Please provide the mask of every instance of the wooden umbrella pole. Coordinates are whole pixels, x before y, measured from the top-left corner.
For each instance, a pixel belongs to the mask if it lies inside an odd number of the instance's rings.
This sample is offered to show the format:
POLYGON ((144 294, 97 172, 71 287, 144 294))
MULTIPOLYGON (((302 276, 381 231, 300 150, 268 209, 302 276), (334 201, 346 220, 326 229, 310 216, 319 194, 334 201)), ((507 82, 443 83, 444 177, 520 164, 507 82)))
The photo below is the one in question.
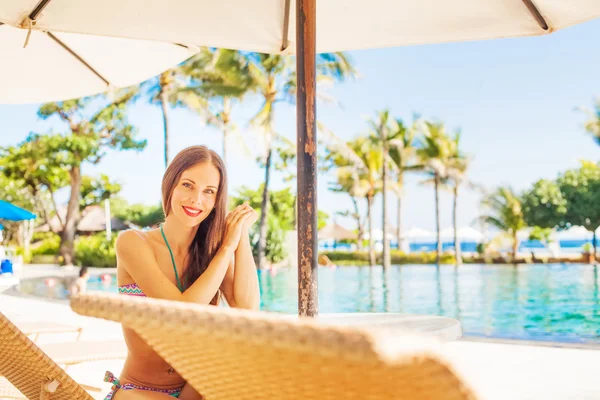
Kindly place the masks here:
POLYGON ((316 316, 318 312, 318 284, 317 275, 318 271, 317 260, 318 255, 317 218, 317 160, 316 110, 316 0, 296 0, 296 36, 297 94, 297 183, 298 259, 298 311, 300 316, 316 316))

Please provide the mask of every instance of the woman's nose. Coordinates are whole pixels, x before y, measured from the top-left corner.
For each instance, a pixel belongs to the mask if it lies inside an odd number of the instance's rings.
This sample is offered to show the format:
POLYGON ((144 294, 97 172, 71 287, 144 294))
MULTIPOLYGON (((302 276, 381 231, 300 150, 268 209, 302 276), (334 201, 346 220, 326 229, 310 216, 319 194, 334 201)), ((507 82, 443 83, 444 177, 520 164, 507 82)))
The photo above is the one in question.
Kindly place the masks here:
POLYGON ((201 194, 196 195, 192 200, 192 202, 198 205, 201 205, 203 202, 203 194, 199 193, 201 194))

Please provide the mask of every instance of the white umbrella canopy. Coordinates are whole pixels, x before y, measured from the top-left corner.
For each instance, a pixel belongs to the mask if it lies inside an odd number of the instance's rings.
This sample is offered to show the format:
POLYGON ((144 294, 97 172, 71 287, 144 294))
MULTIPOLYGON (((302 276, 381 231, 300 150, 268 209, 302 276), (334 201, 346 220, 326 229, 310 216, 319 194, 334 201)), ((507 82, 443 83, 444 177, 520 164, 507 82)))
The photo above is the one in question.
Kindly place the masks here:
MULTIPOLYGON (((187 59, 197 51, 197 47, 189 47, 160 42, 78 34, 32 31, 27 46, 23 48, 29 31, 4 24, 0 27, 0 53, 2 60, 0 64, 0 104, 38 103, 76 98, 97 94, 113 88, 124 87, 142 82, 187 59)), ((8 5, 19 2, 0 0, 0 15, 8 5)))
POLYGON ((28 28, 30 20, 35 20, 34 30, 98 35, 190 44, 270 53, 295 52, 298 75, 297 87, 298 209, 306 211, 298 213, 299 311, 300 315, 315 315, 317 311, 317 213, 316 112, 315 53, 420 44, 548 34, 558 29, 600 17, 600 0, 419 0, 373 0, 369 2, 354 0, 317 0, 221 0, 128 0, 123 2, 115 0, 0 0, 0 22, 17 27, 28 28))
MULTIPOLYGON (((461 227, 457 229, 457 235, 459 239, 464 240, 471 240, 477 242, 483 241, 484 236, 481 232, 471 227, 465 226, 466 227, 461 227)), ((440 236, 444 239, 454 239, 454 228, 446 228, 440 232, 440 236)))
MULTIPOLYGON (((40 5, 44 9, 36 18, 35 30, 79 33, 155 40, 173 43, 184 43, 278 54, 285 46, 289 52, 294 52, 296 13, 295 0, 224 1, 204 0, 102 0, 0 0, 0 22, 15 26, 27 27, 25 18, 40 5)), ((595 18, 600 16, 600 3, 596 0, 453 0, 372 0, 368 3, 361 0, 329 0, 317 2, 317 52, 341 51, 432 43, 524 36, 541 35, 595 18)))
POLYGON ((410 240, 425 239, 430 239, 435 238, 436 234, 433 232, 421 228, 415 227, 413 227, 407 231, 402 233, 403 238, 410 240))
POLYGON ((555 240, 584 240, 591 239, 593 233, 589 231, 583 226, 572 226, 566 230, 556 231, 553 236, 554 236, 555 240))

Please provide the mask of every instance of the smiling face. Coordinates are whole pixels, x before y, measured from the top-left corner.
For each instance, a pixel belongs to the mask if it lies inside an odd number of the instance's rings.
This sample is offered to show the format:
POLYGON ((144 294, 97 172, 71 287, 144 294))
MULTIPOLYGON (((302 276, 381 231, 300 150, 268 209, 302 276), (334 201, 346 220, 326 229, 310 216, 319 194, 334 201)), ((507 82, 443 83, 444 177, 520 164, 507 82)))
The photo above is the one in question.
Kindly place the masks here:
POLYGON ((216 205, 220 179, 220 174, 217 168, 211 163, 204 162, 193 166, 182 173, 172 192, 170 204, 172 213, 183 225, 191 227, 199 225, 202 221, 208 217, 216 205))

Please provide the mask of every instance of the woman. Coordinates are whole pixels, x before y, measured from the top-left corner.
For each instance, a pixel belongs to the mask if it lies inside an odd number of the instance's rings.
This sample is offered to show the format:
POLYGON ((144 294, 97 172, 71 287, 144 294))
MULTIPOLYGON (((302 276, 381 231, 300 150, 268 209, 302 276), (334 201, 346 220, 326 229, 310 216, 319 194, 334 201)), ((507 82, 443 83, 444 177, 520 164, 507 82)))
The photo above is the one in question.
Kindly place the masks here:
MULTIPOLYGON (((117 265, 117 279, 120 293, 137 296, 145 296, 163 299, 217 305, 222 295, 230 306, 251 309, 259 309, 259 286, 249 238, 249 228, 257 220, 257 213, 247 204, 242 204, 226 215, 227 189, 227 177, 224 163, 216 153, 203 146, 193 146, 181 151, 170 164, 164 174, 162 184, 162 204, 166 220, 158 229, 145 232, 130 230, 123 232, 116 241, 117 265)), ((182 400, 202 399, 201 395, 192 388, 159 356, 130 329, 122 328, 129 352, 119 379, 107 372, 105 380, 114 384, 106 399, 126 400, 131 399, 161 399, 178 398, 182 400)))

